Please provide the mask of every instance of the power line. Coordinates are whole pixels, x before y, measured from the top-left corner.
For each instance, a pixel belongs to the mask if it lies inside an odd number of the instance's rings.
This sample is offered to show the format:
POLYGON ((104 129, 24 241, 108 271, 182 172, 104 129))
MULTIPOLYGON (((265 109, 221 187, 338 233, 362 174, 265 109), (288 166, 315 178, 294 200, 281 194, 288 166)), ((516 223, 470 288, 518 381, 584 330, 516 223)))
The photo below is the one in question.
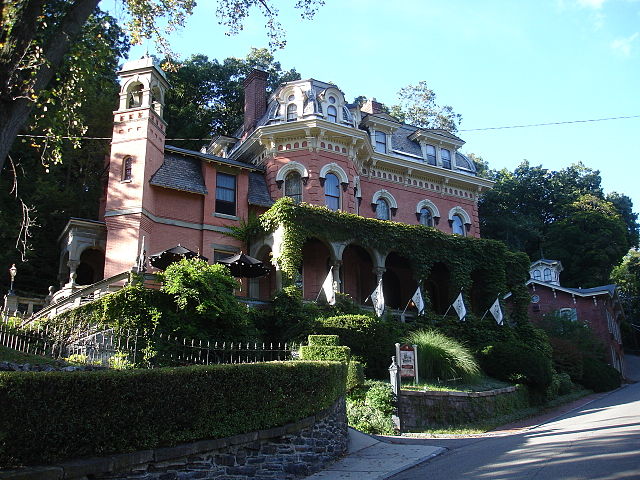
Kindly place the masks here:
MULTIPOLYGON (((513 125, 467 129, 459 129, 458 131, 463 132, 482 131, 508 129, 539 127, 544 126, 559 125, 597 122, 615 120, 640 118, 640 115, 631 115, 629 116, 623 116, 576 120, 551 122, 530 124, 513 125)), ((66 139, 101 140, 111 140, 113 137, 97 137, 75 136, 63 136, 57 138, 66 139)), ((208 141, 212 138, 168 138, 167 141, 208 141)), ((26 134, 19 134, 18 137, 29 138, 40 138, 44 139, 51 138, 54 136, 26 134)))
POLYGON ((632 115, 630 116, 625 116, 611 117, 592 119, 576 120, 552 122, 532 124, 514 125, 494 127, 489 127, 469 129, 461 129, 458 131, 467 131, 465 132, 473 131, 477 131, 496 130, 505 129, 524 128, 557 125, 581 123, 597 122, 604 121, 625 119, 640 118, 640 115, 632 115))

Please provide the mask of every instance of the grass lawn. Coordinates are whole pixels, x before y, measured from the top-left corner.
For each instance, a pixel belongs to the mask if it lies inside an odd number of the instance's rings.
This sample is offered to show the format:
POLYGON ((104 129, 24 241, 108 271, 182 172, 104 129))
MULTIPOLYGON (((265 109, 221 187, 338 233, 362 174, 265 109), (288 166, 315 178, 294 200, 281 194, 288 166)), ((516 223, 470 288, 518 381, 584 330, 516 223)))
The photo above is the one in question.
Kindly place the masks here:
POLYGON ((29 363, 30 364, 43 364, 60 365, 64 362, 47 357, 23 353, 4 346, 0 346, 0 362, 4 361, 21 364, 29 363))

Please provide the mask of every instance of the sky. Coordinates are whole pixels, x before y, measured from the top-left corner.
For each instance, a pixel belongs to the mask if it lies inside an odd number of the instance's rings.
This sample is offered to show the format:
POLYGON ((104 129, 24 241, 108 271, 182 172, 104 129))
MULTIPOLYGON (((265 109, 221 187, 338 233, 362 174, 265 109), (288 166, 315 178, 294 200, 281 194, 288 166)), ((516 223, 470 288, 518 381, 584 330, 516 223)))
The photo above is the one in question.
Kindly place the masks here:
MULTIPOLYGON (((616 191, 632 197, 635 212, 640 212, 640 174, 637 167, 640 151, 640 0, 407 0, 392 2, 385 0, 326 0, 312 21, 301 20, 292 0, 279 0, 280 16, 287 33, 287 46, 274 54, 284 69, 295 68, 303 77, 336 83, 350 100, 362 94, 391 106, 396 103, 399 88, 424 80, 436 92, 439 105, 451 105, 463 118, 458 134, 466 143, 460 151, 481 156, 491 168, 512 170, 523 160, 556 171, 579 161, 600 172, 605 193, 616 191), (636 118, 533 127, 481 130, 496 127, 632 116, 636 118)), ((253 11, 240 34, 229 38, 215 16, 216 1, 201 0, 183 30, 170 36, 171 49, 183 58, 199 53, 218 59, 246 56, 251 47, 265 47, 268 41, 260 13, 253 11)), ((153 44, 132 49, 130 58, 140 57, 146 51, 154 53, 153 44)), ((115 12, 117 0, 103 0, 102 7, 115 12)))

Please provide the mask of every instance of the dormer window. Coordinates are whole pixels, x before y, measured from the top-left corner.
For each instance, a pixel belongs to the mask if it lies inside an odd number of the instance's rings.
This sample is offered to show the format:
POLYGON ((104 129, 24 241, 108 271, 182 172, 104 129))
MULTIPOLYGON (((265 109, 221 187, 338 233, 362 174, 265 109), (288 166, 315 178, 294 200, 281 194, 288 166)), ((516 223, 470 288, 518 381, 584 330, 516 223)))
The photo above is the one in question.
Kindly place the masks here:
POLYGON ((544 271, 544 281, 546 282, 550 282, 552 278, 551 274, 551 270, 549 268, 545 268, 544 271))
POLYGON ((541 274, 540 270, 537 270, 537 269, 533 271, 533 279, 536 280, 540 280, 541 278, 541 274))
POLYGON ((287 106, 287 122, 297 121, 297 105, 294 103, 292 103, 287 106))
POLYGON ((432 145, 426 145, 426 149, 427 163, 430 165, 437 165, 436 156, 436 148, 432 145))
POLYGON ((387 137, 386 133, 380 131, 376 131, 375 134, 375 141, 374 150, 377 152, 383 153, 387 153, 387 137))
MULTIPOLYGON (((337 121, 337 110, 335 106, 331 105, 327 107, 327 119, 332 122, 336 123, 337 121)), ((332 98, 334 97, 329 97, 332 98)))
POLYGON ((441 149, 441 157, 442 167, 449 169, 451 169, 451 155, 449 150, 445 149, 441 149))

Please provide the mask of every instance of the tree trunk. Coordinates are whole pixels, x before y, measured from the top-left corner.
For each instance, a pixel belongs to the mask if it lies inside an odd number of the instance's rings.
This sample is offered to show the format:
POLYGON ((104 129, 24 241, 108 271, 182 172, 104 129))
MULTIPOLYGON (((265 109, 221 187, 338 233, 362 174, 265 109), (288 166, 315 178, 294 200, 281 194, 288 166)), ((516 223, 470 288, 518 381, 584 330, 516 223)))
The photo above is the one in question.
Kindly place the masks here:
MULTIPOLYGON (((24 92, 21 96, 7 95, 5 90, 0 101, 0 172, 3 167, 7 156, 18 133, 26 124, 34 105, 33 101, 26 98, 30 93, 37 94, 49 84, 56 70, 60 67, 65 55, 68 51, 72 40, 77 37, 83 26, 98 4, 100 0, 76 0, 43 47, 43 55, 46 61, 37 67, 32 78, 32 92, 24 92)), ((3 29, 3 37, 8 31, 10 36, 17 37, 8 40, 8 45, 23 45, 24 42, 16 40, 20 33, 3 29)), ((4 50, 2 54, 3 60, 16 57, 14 52, 4 50)), ((11 91, 13 85, 1 85, 11 91)), ((4 14, 5 4, 4 0, 2 4, 4 14)), ((19 24, 22 19, 18 19, 15 23, 19 24)), ((8 75, 6 71, 1 76, 8 75)), ((31 35, 35 37, 35 33, 31 35)))

